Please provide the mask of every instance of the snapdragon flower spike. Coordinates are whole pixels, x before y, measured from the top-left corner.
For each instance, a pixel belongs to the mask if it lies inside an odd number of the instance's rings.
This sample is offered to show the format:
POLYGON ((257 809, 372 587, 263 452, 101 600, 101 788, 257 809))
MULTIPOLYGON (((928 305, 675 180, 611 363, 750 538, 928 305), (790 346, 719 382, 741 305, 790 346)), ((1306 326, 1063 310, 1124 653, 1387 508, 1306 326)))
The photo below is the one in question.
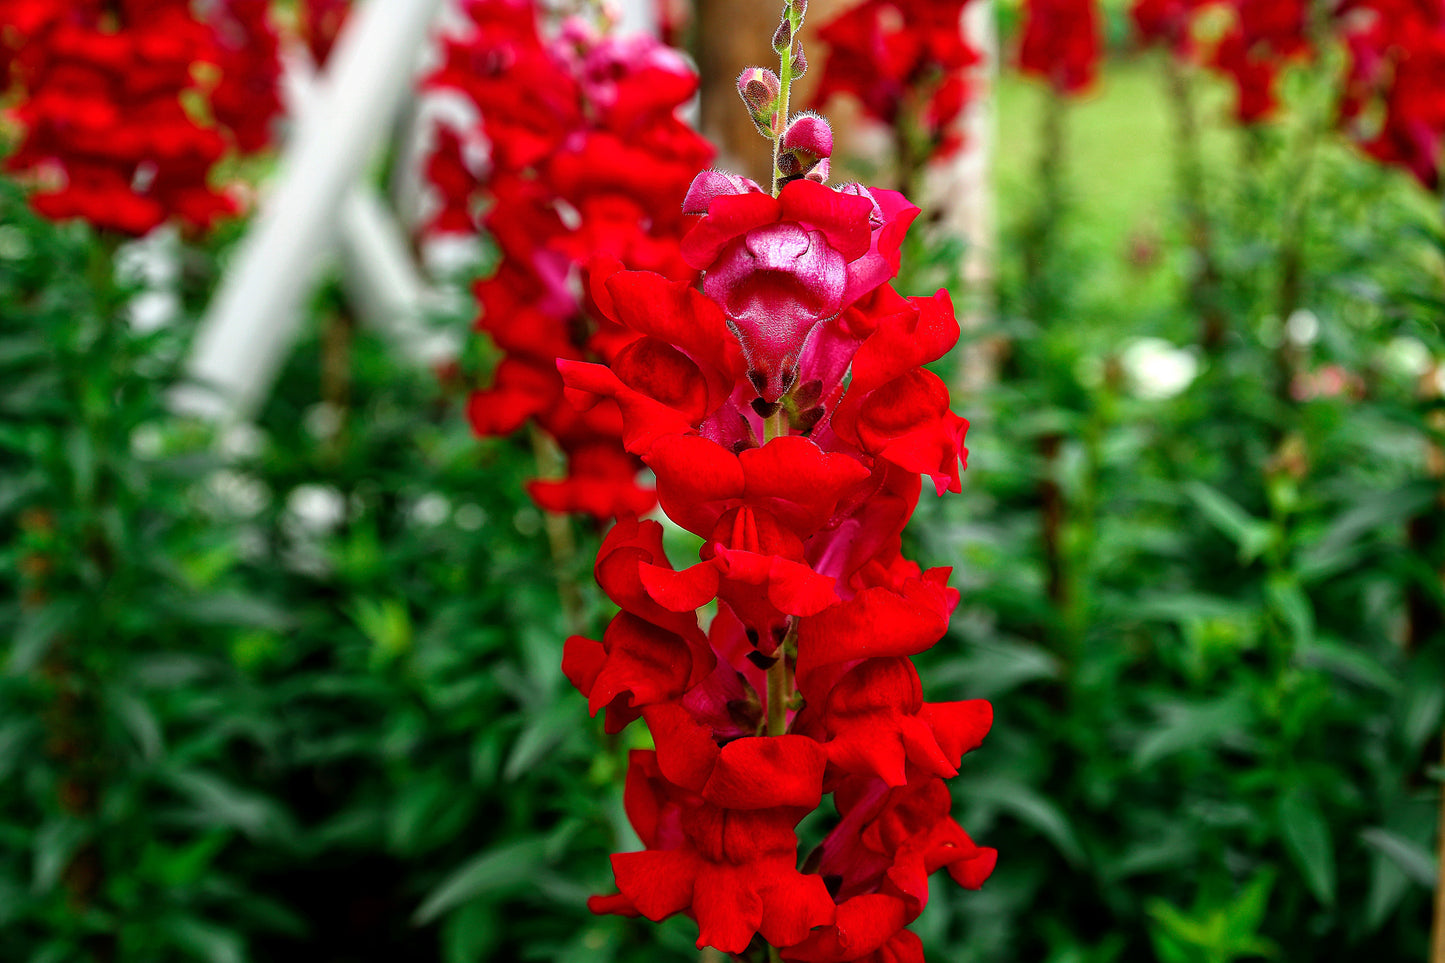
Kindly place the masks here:
MULTIPOLYGON (((609 406, 620 414, 622 443, 654 472, 659 506, 673 522, 703 540, 697 560, 681 566, 666 557, 659 523, 622 517, 602 543, 595 578, 619 610, 599 641, 574 636, 565 646, 563 669, 612 733, 642 718, 656 750, 631 754, 624 803, 645 850, 611 857, 618 892, 590 900, 593 911, 662 919, 682 912, 697 922, 699 942, 751 963, 767 958, 806 963, 922 963, 921 943, 904 929, 927 905, 930 874, 944 869, 963 886, 977 889, 992 872, 997 853, 975 843, 954 820, 946 783, 991 727, 992 707, 982 700, 929 703, 912 658, 942 639, 959 598, 946 569, 925 570, 902 555, 902 534, 928 475, 939 493, 959 490, 967 423, 949 409, 947 388, 923 367, 950 349, 960 333, 947 294, 907 299, 891 289, 903 236, 918 210, 893 192, 793 178, 774 197, 743 177, 711 170, 696 176, 684 205, 700 217, 681 245, 684 259, 704 274, 701 293, 684 281, 599 261, 592 269, 590 298, 623 346, 602 363, 571 356, 557 362, 567 398, 584 417, 609 406), (837 820, 813 853, 799 853, 795 826, 831 793, 837 820), (712 609, 705 632, 697 613, 712 609)), ((831 152, 831 131, 823 119, 805 114, 777 133, 778 156, 817 169, 831 152)))
POLYGON ((1076 95, 1091 87, 1095 79, 1101 52, 1101 25, 1097 0, 1026 0, 1024 25, 1019 54, 1019 65, 1022 71, 1045 79, 1059 94, 1076 95))
POLYGON ((711 160, 711 148, 676 115, 695 90, 698 78, 679 54, 648 38, 599 35, 593 26, 572 18, 548 29, 534 0, 471 0, 464 7, 471 31, 445 40, 443 64, 426 83, 461 94, 475 106, 480 121, 474 130, 441 129, 426 171, 441 205, 428 230, 439 235, 489 232, 503 255, 495 273, 474 287, 481 311, 477 324, 505 355, 488 385, 475 391, 467 408, 474 432, 483 437, 507 435, 530 423, 557 444, 567 461, 567 477, 535 480, 527 487, 535 502, 548 512, 581 512, 599 520, 649 510, 654 493, 636 481, 643 464, 622 446, 628 420, 610 398, 580 412, 566 400, 556 361, 608 360, 629 379, 647 381, 653 363, 672 371, 681 360, 668 345, 606 321, 592 300, 598 289, 585 283, 583 265, 601 256, 606 277, 620 264, 691 284, 697 275, 680 257, 679 242, 688 225, 678 206, 696 169, 711 160))
POLYGON ((928 156, 942 158, 959 150, 963 142, 957 121, 972 94, 962 73, 982 58, 962 35, 962 14, 969 0, 865 0, 850 6, 820 28, 819 35, 829 48, 813 104, 820 106, 839 93, 857 98, 866 117, 886 126, 906 125, 922 133, 928 156))
POLYGON ((1436 4, 1411 3, 1400 0, 1349 0, 1338 9, 1349 62, 1341 107, 1341 123, 1365 152, 1381 162, 1407 170, 1420 184, 1433 192, 1439 186, 1442 145, 1445 141, 1445 111, 1441 107, 1438 79, 1445 70, 1445 10, 1436 4))
POLYGON ((22 137, 4 165, 37 183, 30 202, 41 215, 57 220, 80 218, 103 230, 137 237, 168 221, 202 232, 240 209, 237 197, 211 183, 212 174, 226 155, 258 152, 270 144, 273 124, 280 112, 278 37, 265 0, 237 0, 196 6, 185 0, 120 0, 110 3, 63 0, 0 0, 0 23, 18 30, 0 30, 0 95, 13 99, 22 137))

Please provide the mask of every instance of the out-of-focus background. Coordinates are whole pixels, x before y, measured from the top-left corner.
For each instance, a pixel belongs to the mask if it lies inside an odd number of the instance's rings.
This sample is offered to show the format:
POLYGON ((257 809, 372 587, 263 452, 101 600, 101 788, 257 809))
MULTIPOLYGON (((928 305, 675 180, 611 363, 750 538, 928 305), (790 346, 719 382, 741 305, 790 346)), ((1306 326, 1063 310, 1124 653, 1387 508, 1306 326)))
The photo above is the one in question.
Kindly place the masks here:
MULTIPOLYGON (((604 28, 659 37, 701 70, 700 94, 677 93, 677 113, 715 142, 720 165, 761 177, 769 159, 733 88, 742 67, 768 64, 780 4, 758 0, 555 5, 366 0, 0 1, 0 620, 0 962, 297 963, 698 960, 692 925, 590 916, 585 897, 612 888, 607 854, 637 846, 621 805, 624 757, 645 735, 605 736, 559 668, 564 638, 599 631, 610 611, 589 572, 605 514, 543 512, 599 497, 580 442, 501 372, 537 346, 508 328, 548 294, 499 284, 544 234, 675 215, 535 197, 558 117, 606 126, 567 97, 600 97, 637 57, 676 70, 675 53, 621 54, 579 82, 523 41, 604 28)), ((902 188, 922 207, 896 288, 911 295, 948 287, 966 330, 940 371, 972 426, 963 495, 926 500, 910 530, 912 558, 951 567, 962 598, 948 637, 919 663, 928 699, 990 698, 997 722, 952 785, 956 816, 1000 861, 980 893, 936 881, 918 930, 932 959, 952 963, 1228 963, 1232 961, 1445 960, 1439 875, 1445 671, 1445 239, 1437 171, 1445 129, 1445 9, 1432 2, 974 0, 954 4, 959 34, 921 19, 928 4, 813 0, 802 36, 811 66, 793 101, 835 121, 834 178, 902 188), (851 42, 863 59, 829 64, 851 42)), ((667 135, 685 175, 709 162, 680 129, 667 135)))

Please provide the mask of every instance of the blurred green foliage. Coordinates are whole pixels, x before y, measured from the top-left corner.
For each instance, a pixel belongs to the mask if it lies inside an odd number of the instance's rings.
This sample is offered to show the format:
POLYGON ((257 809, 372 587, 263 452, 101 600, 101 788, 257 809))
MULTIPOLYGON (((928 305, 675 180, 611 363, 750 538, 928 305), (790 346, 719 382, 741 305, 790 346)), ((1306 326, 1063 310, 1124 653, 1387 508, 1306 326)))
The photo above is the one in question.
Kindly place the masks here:
MULTIPOLYGON (((1146 59, 1128 64, 1102 102, 1068 110, 1056 205, 1037 204, 1036 137, 1017 139, 1002 197, 1009 208, 993 310, 960 349, 995 353, 997 378, 967 384, 954 406, 974 420, 964 495, 922 503, 910 551, 927 564, 952 564, 963 599, 949 637, 919 663, 929 699, 991 698, 996 728, 953 785, 959 821, 1001 854, 998 872, 978 894, 938 881, 918 929, 933 959, 959 963, 1191 963, 1422 958, 1428 926, 1445 702, 1445 522, 1435 359, 1445 358, 1445 236, 1437 210, 1402 179, 1335 145, 1307 119, 1317 74, 1296 75, 1291 97, 1306 119, 1247 134, 1223 130, 1216 91, 1202 98, 1207 252, 1191 247, 1173 177, 1162 65, 1146 59), (1105 167, 1120 148, 1088 144, 1098 129, 1157 144, 1138 180, 1105 167), (1203 306, 1224 318, 1223 340, 1201 346, 1203 306), (1219 268, 1209 291, 1198 284, 1206 257, 1219 268), (1174 345, 1140 352, 1141 335, 1174 345)), ((636 847, 620 805, 625 754, 644 734, 607 738, 559 671, 566 634, 597 629, 608 612, 589 575, 598 532, 576 522, 558 542, 520 490, 536 469, 530 439, 476 442, 459 411, 464 390, 488 365, 481 347, 444 375, 409 369, 327 289, 254 430, 217 433, 166 414, 163 401, 225 245, 184 249, 178 321, 145 334, 119 320, 137 282, 113 275, 114 242, 33 218, 15 188, 0 184, 0 618, 9 641, 0 668, 0 961, 162 963, 696 959, 691 925, 591 917, 584 898, 611 887, 606 853, 636 847), (575 626, 559 602, 558 579, 582 586, 575 626)), ((909 294, 956 273, 958 243, 920 233, 911 243, 909 294)), ((1047 107, 1040 91, 1005 88, 1009 127, 1038 123, 1047 107)))

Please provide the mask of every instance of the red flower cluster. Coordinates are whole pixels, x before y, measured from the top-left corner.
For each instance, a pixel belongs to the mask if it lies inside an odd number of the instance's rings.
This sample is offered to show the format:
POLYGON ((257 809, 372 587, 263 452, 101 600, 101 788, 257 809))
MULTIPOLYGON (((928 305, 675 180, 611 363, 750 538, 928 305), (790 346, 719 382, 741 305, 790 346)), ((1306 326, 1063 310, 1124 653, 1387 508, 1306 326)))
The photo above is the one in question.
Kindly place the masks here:
POLYGON ((24 132, 18 148, 7 160, 8 168, 38 177, 42 185, 31 201, 42 214, 57 219, 80 217, 103 229, 139 236, 169 218, 200 229, 236 210, 236 201, 211 184, 212 168, 231 150, 254 152, 270 143, 271 124, 280 111, 278 43, 265 0, 224 0, 193 9, 187 0, 0 0, 0 66, 9 66, 3 77, 20 96, 14 113, 24 132), (197 118, 198 105, 211 122, 197 118))
POLYGON ((325 63, 350 12, 350 0, 303 0, 298 9, 299 19, 298 27, 315 64, 320 65, 325 63))
POLYGON ((1290 61, 1306 58, 1312 53, 1308 32, 1309 0, 1227 0, 1234 14, 1234 23, 1215 46, 1208 65, 1229 77, 1237 90, 1236 113, 1242 123, 1255 123, 1268 119, 1278 108, 1276 90, 1279 74, 1290 61))
POLYGON ((1168 45, 1177 56, 1190 57, 1195 51, 1191 32, 1196 13, 1214 0, 1134 0, 1129 12, 1137 34, 1144 45, 1168 45))
POLYGON ((1445 136, 1445 103, 1440 93, 1445 87, 1445 4, 1432 0, 1352 0, 1343 6, 1341 29, 1351 59, 1340 113, 1348 130, 1371 156, 1410 171, 1420 183, 1432 190, 1438 186, 1442 140, 1445 136))
POLYGON ((1277 89, 1279 74, 1290 62, 1311 56, 1312 50, 1308 30, 1309 0, 1135 0, 1130 12, 1139 36, 1146 44, 1167 44, 1177 56, 1198 60, 1228 78, 1236 90, 1236 115, 1242 123, 1256 123, 1269 119, 1278 109, 1277 89), (1192 31, 1197 15, 1212 8, 1228 11, 1228 27, 1201 52, 1192 31))
POLYGON ((970 0, 868 0, 849 8, 821 27, 817 35, 831 47, 814 103, 821 105, 834 94, 850 93, 860 101, 867 116, 889 126, 905 123, 918 125, 930 145, 929 156, 942 157, 957 151, 962 141, 954 123, 971 97, 962 72, 982 57, 962 36, 962 13, 970 0))
POLYGON ((699 924, 698 944, 741 955, 765 941, 794 963, 920 963, 922 945, 905 929, 928 901, 928 875, 943 868, 962 885, 976 889, 992 871, 997 853, 976 845, 953 819, 945 781, 983 738, 993 718, 988 702, 925 703, 911 657, 941 639, 957 599, 945 569, 924 570, 901 555, 901 534, 920 496, 920 473, 931 475, 938 491, 959 491, 965 421, 950 411, 948 389, 925 366, 953 346, 960 332, 947 294, 908 299, 892 291, 903 235, 919 210, 895 192, 849 186, 833 190, 800 172, 774 197, 744 178, 712 171, 696 177, 685 210, 703 215, 681 246, 688 265, 705 271, 704 292, 651 271, 594 271, 593 299, 627 342, 607 365, 560 360, 569 398, 581 409, 613 404, 621 411, 625 446, 653 468, 661 507, 674 522, 705 540, 698 563, 678 571, 664 554, 661 524, 623 517, 604 539, 594 568, 597 581, 620 610, 599 640, 573 636, 566 643, 563 669, 614 733, 641 716, 656 748, 631 753, 624 803, 646 850, 611 857, 619 893, 592 899, 592 910, 660 919, 685 912, 699 924), (800 867, 795 825, 832 793, 837 823, 800 867), (704 627, 696 610, 716 603, 716 616, 704 627))
POLYGON ((567 453, 568 478, 533 481, 529 490, 540 507, 553 512, 584 512, 600 519, 651 508, 655 495, 635 483, 642 464, 620 445, 622 425, 617 407, 608 403, 581 415, 565 402, 555 359, 612 358, 631 338, 614 324, 597 321, 579 282, 577 266, 598 255, 690 283, 697 275, 678 253, 685 222, 679 207, 693 172, 711 161, 711 147, 675 115, 696 89, 698 79, 679 55, 647 37, 624 40, 599 35, 576 19, 566 21, 556 37, 542 35, 534 4, 525 0, 474 0, 466 9, 472 32, 446 41, 444 65, 429 79, 429 87, 460 91, 477 109, 481 121, 473 139, 484 140, 490 155, 484 178, 469 164, 464 136, 444 128, 427 170, 444 206, 432 225, 434 231, 472 233, 484 226, 501 250, 498 271, 475 286, 482 313, 477 323, 505 354, 489 388, 474 393, 468 410, 474 430, 483 437, 510 434, 531 419, 567 453))
POLYGON ((1025 16, 1019 58, 1021 71, 1044 78, 1060 93, 1077 94, 1089 88, 1095 80, 1101 47, 1100 17, 1096 0, 1025 0, 1025 16))

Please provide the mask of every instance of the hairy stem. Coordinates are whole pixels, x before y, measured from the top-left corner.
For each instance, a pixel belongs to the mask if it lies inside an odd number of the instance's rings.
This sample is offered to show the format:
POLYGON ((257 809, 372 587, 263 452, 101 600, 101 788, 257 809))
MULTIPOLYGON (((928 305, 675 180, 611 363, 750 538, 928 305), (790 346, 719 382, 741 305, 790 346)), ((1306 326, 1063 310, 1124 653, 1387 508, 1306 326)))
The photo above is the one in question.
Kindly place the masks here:
MULTIPOLYGON (((782 174, 780 167, 782 138, 790 117, 790 106, 791 86, 793 79, 793 48, 791 40, 788 47, 780 53, 780 92, 773 134, 773 154, 771 194, 778 197, 782 183, 782 174)), ((789 0, 784 4, 784 14, 790 26, 790 37, 795 37, 801 25, 801 17, 796 6, 789 0)))

